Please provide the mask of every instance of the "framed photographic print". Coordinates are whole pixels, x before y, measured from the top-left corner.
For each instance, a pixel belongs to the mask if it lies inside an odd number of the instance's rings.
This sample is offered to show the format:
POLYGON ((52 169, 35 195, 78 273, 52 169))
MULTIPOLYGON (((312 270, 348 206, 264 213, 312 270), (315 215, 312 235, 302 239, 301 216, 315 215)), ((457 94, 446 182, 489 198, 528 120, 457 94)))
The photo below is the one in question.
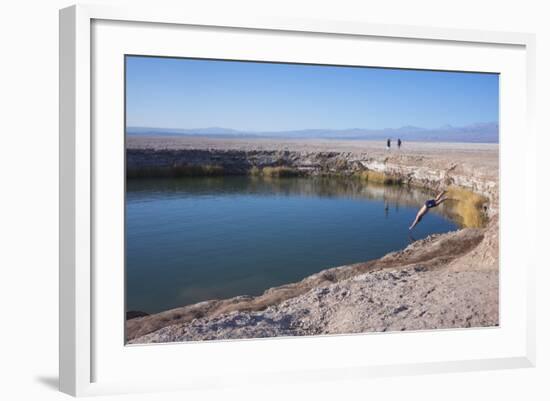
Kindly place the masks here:
POLYGON ((60 390, 75 395, 202 388, 274 381, 314 380, 533 366, 534 360, 533 228, 535 208, 528 194, 535 175, 532 123, 534 37, 530 35, 381 25, 349 22, 266 19, 236 20, 146 9, 114 9, 102 6, 73 6, 60 12, 60 390))

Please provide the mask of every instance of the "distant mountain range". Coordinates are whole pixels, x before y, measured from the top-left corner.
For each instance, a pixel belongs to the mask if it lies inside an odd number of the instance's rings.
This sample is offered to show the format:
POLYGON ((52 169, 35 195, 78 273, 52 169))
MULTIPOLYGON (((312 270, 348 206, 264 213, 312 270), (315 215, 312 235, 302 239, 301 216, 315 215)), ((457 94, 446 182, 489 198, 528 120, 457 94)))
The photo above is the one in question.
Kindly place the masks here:
POLYGON ((404 141, 453 142, 499 143, 499 123, 491 123, 480 123, 459 127, 447 125, 434 129, 430 129, 412 126, 406 126, 399 128, 369 129, 363 128, 354 128, 337 130, 331 129, 310 129, 286 131, 240 131, 227 128, 216 127, 189 129, 177 129, 142 127, 128 127, 126 131, 128 135, 151 136, 199 136, 228 138, 232 137, 251 138, 257 137, 272 138, 320 139, 377 140, 383 140, 390 138, 394 140, 400 138, 404 141))

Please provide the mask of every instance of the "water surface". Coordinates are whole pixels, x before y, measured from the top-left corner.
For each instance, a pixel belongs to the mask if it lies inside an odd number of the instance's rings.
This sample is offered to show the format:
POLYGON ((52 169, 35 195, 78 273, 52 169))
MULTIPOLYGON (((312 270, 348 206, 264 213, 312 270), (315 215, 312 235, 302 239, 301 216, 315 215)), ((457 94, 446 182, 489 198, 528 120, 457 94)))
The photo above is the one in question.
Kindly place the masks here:
POLYGON ((153 313, 206 300, 247 294, 258 295, 268 288, 296 281, 326 268, 370 260, 405 247, 412 241, 423 238, 430 234, 450 231, 457 228, 456 224, 443 214, 445 209, 440 207, 428 213, 410 236, 408 228, 422 203, 433 195, 401 187, 373 186, 357 179, 313 178, 289 178, 222 177, 142 180, 129 180, 127 187, 126 212, 126 285, 127 309, 153 313))

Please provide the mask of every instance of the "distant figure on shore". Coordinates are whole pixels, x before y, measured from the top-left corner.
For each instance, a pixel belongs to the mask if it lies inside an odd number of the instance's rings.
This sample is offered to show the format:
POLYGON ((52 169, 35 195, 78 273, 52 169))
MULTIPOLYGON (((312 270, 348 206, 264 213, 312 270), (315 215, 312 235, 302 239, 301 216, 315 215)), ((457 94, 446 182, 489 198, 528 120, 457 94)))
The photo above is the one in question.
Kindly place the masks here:
POLYGON ((420 208, 414 221, 408 230, 411 230, 421 221, 424 215, 428 213, 429 209, 433 208, 437 206, 448 199, 447 197, 443 197, 446 191, 444 190, 437 195, 435 199, 430 199, 426 201, 424 205, 420 208))
POLYGON ((402 142, 400 138, 398 138, 397 143, 398 149, 400 149, 402 144, 402 142))
POLYGON ((389 150, 390 150, 391 146, 391 140, 392 139, 388 138, 386 144, 386 149, 389 150))

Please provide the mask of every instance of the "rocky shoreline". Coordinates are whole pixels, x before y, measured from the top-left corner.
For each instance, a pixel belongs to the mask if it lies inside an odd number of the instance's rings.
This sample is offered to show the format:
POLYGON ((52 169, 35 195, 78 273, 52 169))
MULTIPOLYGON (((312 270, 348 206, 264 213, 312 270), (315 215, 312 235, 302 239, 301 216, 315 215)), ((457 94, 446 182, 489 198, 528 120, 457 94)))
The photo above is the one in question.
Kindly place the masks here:
MULTIPOLYGON (((213 166, 211 173, 230 174, 271 173, 274 168, 284 168, 302 175, 358 175, 367 180, 416 186, 434 190, 452 188, 482 197, 483 205, 477 199, 475 207, 487 218, 482 226, 475 226, 417 241, 402 251, 394 252, 376 260, 324 270, 295 283, 269 289, 257 297, 242 296, 224 300, 213 300, 127 320, 126 337, 130 344, 143 343, 300 335, 339 334, 375 331, 411 330, 462 327, 482 327, 498 325, 498 146, 479 149, 466 146, 450 147, 444 151, 420 145, 405 152, 386 152, 376 144, 356 144, 348 150, 349 143, 306 144, 264 143, 217 143, 207 148, 188 139, 129 138, 127 153, 128 176, 153 176, 194 171, 201 166, 213 166)), ((458 209, 459 214, 468 213, 458 209)))
POLYGON ((320 146, 305 147, 299 150, 289 150, 287 146, 269 146, 269 142, 265 147, 228 149, 215 147, 181 147, 171 138, 162 138, 132 137, 128 140, 126 156, 127 175, 131 178, 145 176, 153 177, 193 173, 195 168, 210 166, 212 175, 241 175, 248 174, 255 169, 284 167, 303 175, 350 175, 362 172, 372 172, 382 174, 375 179, 391 179, 396 183, 434 189, 454 185, 465 188, 493 199, 497 197, 498 155, 498 147, 488 149, 487 154, 497 165, 471 160, 463 164, 463 156, 471 154, 472 150, 464 150, 453 158, 452 151, 447 159, 444 151, 437 157, 421 152, 404 152, 396 151, 389 153, 379 149, 350 149, 346 151, 330 151, 331 143, 320 146))

